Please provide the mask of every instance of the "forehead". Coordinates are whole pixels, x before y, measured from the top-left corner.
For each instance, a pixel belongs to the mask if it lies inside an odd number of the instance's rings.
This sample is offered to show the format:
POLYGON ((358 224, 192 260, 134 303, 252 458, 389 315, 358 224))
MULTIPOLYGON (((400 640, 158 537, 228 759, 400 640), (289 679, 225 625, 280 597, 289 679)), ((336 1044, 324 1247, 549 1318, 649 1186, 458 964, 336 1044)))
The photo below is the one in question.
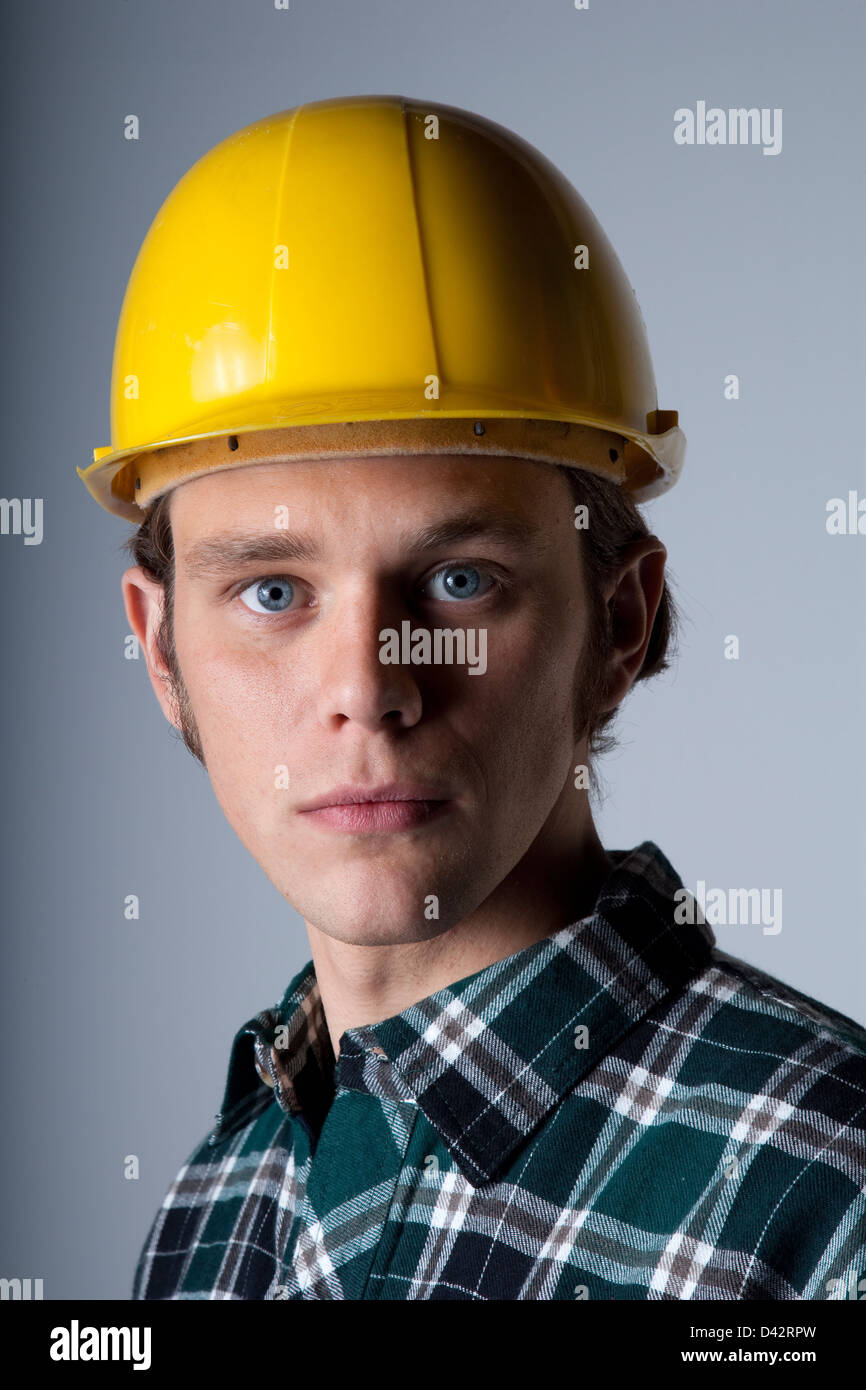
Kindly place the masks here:
POLYGON ((176 486, 169 497, 169 512, 178 560, 202 539, 253 530, 301 533, 326 545, 329 537, 345 544, 348 537, 409 537, 461 516, 513 535, 514 541, 537 539, 539 545, 568 533, 572 520, 571 494, 564 471, 552 465, 507 456, 490 457, 475 455, 398 455, 385 457, 296 460, 252 464, 214 471, 176 486))

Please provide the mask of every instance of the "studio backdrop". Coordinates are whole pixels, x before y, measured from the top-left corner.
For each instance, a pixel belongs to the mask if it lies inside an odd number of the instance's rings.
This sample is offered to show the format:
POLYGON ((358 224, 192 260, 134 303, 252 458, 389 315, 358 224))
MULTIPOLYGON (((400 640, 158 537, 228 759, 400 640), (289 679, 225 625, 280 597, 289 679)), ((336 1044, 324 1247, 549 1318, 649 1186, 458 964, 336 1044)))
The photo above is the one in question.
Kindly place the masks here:
POLYGON ((862 431, 864 359, 863 8, 856 0, 646 4, 633 0, 443 0, 435 5, 389 0, 254 5, 236 0, 24 4, 4 6, 3 419, 2 493, 3 753, 3 1222, 0 1276, 39 1280, 44 1298, 128 1299, 137 1253, 168 1184, 219 1108, 231 1038, 243 1021, 274 1002, 310 955, 305 930, 227 824, 207 778, 160 712, 123 610, 120 583, 131 524, 98 508, 77 475, 109 441, 109 384, 116 327, 129 272, 155 213, 184 172, 220 140, 263 115, 339 95, 390 94, 466 108, 510 128, 545 154, 575 186, 607 232, 638 298, 653 354, 660 406, 675 409, 688 444, 679 484, 643 509, 668 551, 668 573, 683 620, 673 668, 629 694, 617 720, 618 747, 601 762, 596 821, 606 849, 657 842, 706 911, 720 946, 864 1024, 864 608, 866 493, 862 431))

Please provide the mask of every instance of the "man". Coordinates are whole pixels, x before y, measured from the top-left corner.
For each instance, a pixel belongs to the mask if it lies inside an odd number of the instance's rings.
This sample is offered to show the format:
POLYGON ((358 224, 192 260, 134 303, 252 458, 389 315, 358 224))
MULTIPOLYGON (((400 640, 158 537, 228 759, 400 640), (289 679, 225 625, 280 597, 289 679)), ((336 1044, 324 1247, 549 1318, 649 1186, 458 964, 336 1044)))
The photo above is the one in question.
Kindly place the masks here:
POLYGON ((853 1022, 723 952, 656 844, 605 851, 593 824, 587 787, 610 720, 633 684, 663 668, 676 617, 664 575, 666 553, 633 504, 675 483, 684 452, 675 412, 659 412, 642 322, 618 261, 588 207, 545 158, 501 127, 457 109, 368 96, 302 106, 248 127, 198 161, 161 210, 133 270, 114 354, 113 442, 82 476, 103 507, 140 522, 122 589, 160 706, 204 765, 228 822, 305 924, 313 956, 276 1002, 235 1034, 219 1122, 184 1164, 152 1226, 135 1275, 134 1299, 821 1299, 855 1297, 866 1272, 866 1032, 853 1022))

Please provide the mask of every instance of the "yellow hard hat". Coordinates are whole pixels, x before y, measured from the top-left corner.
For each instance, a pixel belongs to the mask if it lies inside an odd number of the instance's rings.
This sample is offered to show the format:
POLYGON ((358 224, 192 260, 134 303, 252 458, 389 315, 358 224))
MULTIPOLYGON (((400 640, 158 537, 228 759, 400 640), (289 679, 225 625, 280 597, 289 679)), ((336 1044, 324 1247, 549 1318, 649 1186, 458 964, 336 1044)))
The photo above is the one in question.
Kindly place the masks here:
POLYGON ((615 480, 640 502, 674 485, 686 450, 676 411, 660 411, 644 321, 618 257, 590 208, 557 168, 531 144, 495 122, 455 107, 388 95, 346 97, 306 103, 259 120, 225 139, 192 165, 163 203, 138 253, 123 301, 115 344, 111 388, 111 444, 93 449, 93 464, 77 471, 94 498, 109 512, 140 523, 150 502, 171 487, 214 469, 282 459, 416 453, 506 454, 583 468, 615 480))

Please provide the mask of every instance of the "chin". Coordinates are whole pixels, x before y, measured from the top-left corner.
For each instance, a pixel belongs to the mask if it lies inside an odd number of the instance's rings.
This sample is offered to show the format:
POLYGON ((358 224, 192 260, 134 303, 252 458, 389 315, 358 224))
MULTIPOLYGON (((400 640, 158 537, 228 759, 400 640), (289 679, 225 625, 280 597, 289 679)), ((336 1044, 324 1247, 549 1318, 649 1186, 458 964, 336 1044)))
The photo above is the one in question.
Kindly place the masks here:
POLYGON ((459 894, 459 902, 450 883, 442 881, 442 874, 420 868, 413 873, 388 868, 380 863, 358 864, 338 868, 332 862, 329 870, 319 874, 292 875, 290 882, 273 880, 283 896, 307 922, 325 935, 344 942, 371 945, 390 945, 428 940, 442 933, 463 917, 466 897, 465 882, 459 894))
MULTIPOLYGON (((407 945, 429 940, 445 930, 440 922, 425 923, 421 926, 403 921, 385 922, 379 915, 373 920, 361 922, 355 916, 336 923, 330 918, 327 927, 319 927, 320 933, 342 943, 363 946, 386 946, 407 945)), ((316 925, 312 918, 308 918, 312 925, 316 925)))

